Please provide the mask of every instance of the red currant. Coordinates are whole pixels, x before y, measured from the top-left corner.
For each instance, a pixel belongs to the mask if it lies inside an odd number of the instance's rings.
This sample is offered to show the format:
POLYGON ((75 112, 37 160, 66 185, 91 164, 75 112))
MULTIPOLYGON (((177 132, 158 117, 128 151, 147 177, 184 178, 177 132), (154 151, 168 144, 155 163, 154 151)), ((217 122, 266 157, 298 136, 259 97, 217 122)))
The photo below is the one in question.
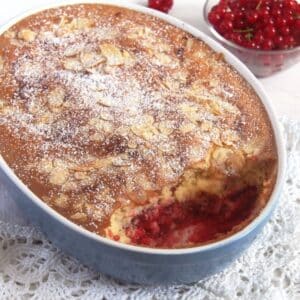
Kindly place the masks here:
POLYGON ((285 49, 297 46, 300 46, 300 4, 295 0, 221 0, 218 4, 213 7, 208 16, 210 22, 220 34, 221 34, 227 39, 234 42, 239 45, 249 48, 266 50, 281 49, 285 49))
POLYGON ((149 7, 154 9, 159 10, 166 13, 172 8, 173 4, 173 0, 148 0, 148 5, 149 7))
POLYGON ((274 45, 272 40, 271 39, 267 39, 263 41, 262 45, 262 49, 265 50, 270 50, 272 49, 274 45))
POLYGON ((265 37, 269 38, 273 38, 276 34, 276 30, 275 27, 271 26, 273 25, 269 25, 264 29, 264 33, 265 37))

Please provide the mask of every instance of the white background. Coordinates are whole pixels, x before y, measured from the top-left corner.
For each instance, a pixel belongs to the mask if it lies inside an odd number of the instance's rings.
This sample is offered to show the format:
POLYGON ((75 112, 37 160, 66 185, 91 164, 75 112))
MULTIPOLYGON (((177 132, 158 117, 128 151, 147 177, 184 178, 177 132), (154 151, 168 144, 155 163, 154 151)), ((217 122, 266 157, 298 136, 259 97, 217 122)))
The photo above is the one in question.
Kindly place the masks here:
MULTIPOLYGON (((300 120, 300 62, 298 64, 287 70, 267 78, 261 80, 273 104, 278 116, 286 116, 295 119, 300 120)), ((179 18, 193 25, 204 32, 209 33, 202 18, 202 11, 205 0, 174 0, 175 4, 170 14, 179 18)), ((45 4, 62 2, 59 0, 9 0, 1 2, 0 17, 0 26, 13 17, 29 9, 41 6, 45 4)), ((144 0, 129 0, 127 2, 143 4, 145 5, 148 1, 144 0)))

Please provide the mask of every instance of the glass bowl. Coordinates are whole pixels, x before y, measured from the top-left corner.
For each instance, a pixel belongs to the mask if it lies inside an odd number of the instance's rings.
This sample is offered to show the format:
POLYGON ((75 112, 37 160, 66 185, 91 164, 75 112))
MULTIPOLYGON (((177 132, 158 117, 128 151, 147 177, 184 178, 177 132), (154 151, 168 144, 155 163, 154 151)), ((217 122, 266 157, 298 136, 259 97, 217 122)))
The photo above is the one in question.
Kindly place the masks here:
POLYGON ((208 15, 210 11, 213 6, 219 3, 219 0, 206 0, 203 12, 205 21, 213 37, 236 56, 243 62, 247 65, 250 70, 258 77, 266 77, 271 75, 275 73, 288 68, 294 65, 300 61, 300 46, 293 48, 285 50, 272 50, 268 51, 251 49, 246 48, 238 45, 226 39, 215 30, 213 26, 208 19, 208 15))

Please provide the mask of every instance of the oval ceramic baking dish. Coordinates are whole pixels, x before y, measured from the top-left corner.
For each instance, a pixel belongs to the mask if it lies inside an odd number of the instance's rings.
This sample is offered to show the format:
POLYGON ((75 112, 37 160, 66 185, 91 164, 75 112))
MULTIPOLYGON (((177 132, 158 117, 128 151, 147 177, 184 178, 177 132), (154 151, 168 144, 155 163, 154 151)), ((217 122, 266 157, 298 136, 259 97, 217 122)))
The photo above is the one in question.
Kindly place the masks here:
MULTIPOLYGON (((278 155, 278 170, 276 183, 268 203, 258 216, 247 226, 242 230, 225 239, 202 246, 182 249, 155 249, 123 244, 107 239, 90 232, 66 219, 48 206, 29 190, 13 172, 1 157, 0 161, 0 170, 13 197, 22 210, 35 225, 39 226, 46 236, 58 246, 84 263, 99 271, 125 281, 148 284, 191 283, 222 270, 242 253, 250 244, 268 220, 278 200, 284 177, 285 161, 285 152, 283 142, 278 123, 267 96, 258 80, 253 75, 238 59, 216 42, 198 30, 172 17, 144 7, 116 1, 72 1, 65 4, 91 3, 112 4, 141 12, 158 17, 204 41, 215 51, 223 54, 226 61, 238 71, 255 90, 264 105, 271 122, 274 133, 278 155)), ((62 5, 53 5, 30 11, 25 14, 14 19, 0 29, 0 34, 22 19, 45 9, 57 7, 62 5)))

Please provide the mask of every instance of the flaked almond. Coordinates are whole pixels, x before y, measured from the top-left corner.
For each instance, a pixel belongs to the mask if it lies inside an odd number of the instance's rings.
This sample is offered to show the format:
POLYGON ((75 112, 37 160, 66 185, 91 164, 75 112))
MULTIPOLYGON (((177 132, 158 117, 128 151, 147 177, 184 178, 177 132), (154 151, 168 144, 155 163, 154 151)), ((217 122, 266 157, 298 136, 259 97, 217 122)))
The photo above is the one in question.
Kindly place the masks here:
POLYGON ((191 51, 193 47, 194 43, 194 39, 192 38, 188 38, 186 44, 186 49, 187 51, 191 51))
POLYGON ((196 124, 197 124, 197 122, 201 121, 201 116, 198 110, 197 106, 190 103, 183 103, 179 105, 179 108, 185 116, 187 118, 192 122, 196 124))
POLYGON ((54 166, 53 161, 50 159, 45 158, 41 160, 38 164, 38 170, 43 173, 49 173, 53 170, 54 166))
POLYGON ((54 168, 53 168, 49 176, 49 182, 54 185, 63 185, 67 180, 69 176, 69 172, 67 168, 60 167, 56 167, 54 168))
POLYGON ((100 49, 102 54, 107 60, 107 64, 110 66, 116 66, 124 64, 123 56, 120 48, 117 47, 112 44, 105 43, 105 44, 100 45, 100 49))
POLYGON ((23 29, 21 30, 20 30, 18 34, 18 38, 23 40, 27 42, 33 42, 35 39, 37 35, 37 33, 29 29, 23 29))
POLYGON ((95 133, 90 135, 89 138, 91 141, 99 141, 97 142, 102 141, 105 139, 105 135, 101 132, 97 132, 95 133))
POLYGON ((228 129, 229 130, 222 131, 221 134, 221 139, 223 143, 229 146, 236 144, 236 143, 239 139, 239 138, 236 132, 228 129))
POLYGON ((153 139, 154 136, 158 134, 158 131, 156 127, 155 127, 151 124, 143 123, 145 124, 131 126, 131 128, 130 128, 133 133, 139 137, 140 137, 148 141, 153 139))
POLYGON ((175 63, 174 59, 169 55, 165 53, 163 53, 157 52, 159 53, 155 53, 155 55, 156 59, 153 61, 157 62, 155 63, 162 66, 170 66, 170 65, 175 63))
POLYGON ((78 190, 78 182, 74 180, 69 180, 63 184, 61 189, 63 192, 67 192, 74 191, 78 190))
POLYGON ((95 23, 94 22, 92 19, 86 18, 80 18, 80 17, 72 20, 71 23, 74 27, 74 28, 79 30, 86 29, 93 27, 95 23))
POLYGON ((100 113, 101 120, 102 119, 106 121, 113 121, 114 119, 113 115, 112 114, 108 112, 103 111, 101 112, 100 113))
POLYGON ((204 121, 201 121, 200 127, 203 132, 208 132, 212 131, 213 127, 213 123, 212 122, 207 120, 202 120, 204 121))
POLYGON ((5 106, 5 101, 1 99, 0 100, 0 110, 4 108, 5 106))
POLYGON ((113 129, 113 125, 108 121, 102 120, 104 119, 97 118, 93 118, 89 120, 89 125, 93 128, 101 132, 106 133, 111 133, 113 129))
POLYGON ((54 199, 54 203, 57 207, 62 208, 66 208, 68 206, 68 202, 69 198, 67 195, 63 194, 60 195, 56 198, 54 199))
POLYGON ((180 131, 184 134, 191 132, 197 129, 198 128, 194 125, 196 124, 190 123, 186 123, 186 122, 182 124, 181 124, 179 128, 180 131))
POLYGON ((112 164, 113 157, 108 157, 107 158, 97 159, 75 166, 70 167, 70 169, 75 171, 84 172, 92 171, 92 170, 104 168, 112 164))
POLYGON ((172 122, 168 121, 163 121, 158 124, 158 128, 160 132, 164 135, 168 136, 169 135, 174 131, 174 127, 172 122))
POLYGON ((134 60, 134 59, 133 55, 129 53, 129 52, 118 47, 112 44, 105 43, 100 45, 100 49, 103 56, 106 58, 107 62, 107 66, 118 66, 126 64, 131 64, 134 60))
POLYGON ((80 54, 80 58, 82 65, 86 68, 91 68, 105 61, 105 57, 102 55, 92 51, 90 52, 81 52, 80 54))
POLYGON ((78 54, 82 51, 83 46, 82 45, 74 44, 75 45, 71 45, 66 48, 63 54, 64 56, 69 57, 74 56, 78 54))
POLYGON ((67 70, 75 71, 80 72, 78 71, 83 71, 83 66, 79 60, 75 58, 66 58, 63 63, 64 68, 67 70))
POLYGON ((54 114, 53 114, 50 112, 45 112, 41 114, 36 118, 36 122, 39 124, 49 124, 53 123, 55 119, 54 114))
POLYGON ((75 221, 82 222, 88 221, 86 220, 88 219, 86 214, 82 212, 78 212, 72 215, 71 216, 70 218, 75 221))
POLYGON ((113 106, 113 100, 110 98, 106 96, 105 96, 100 92, 96 93, 94 94, 96 95, 94 95, 96 99, 97 103, 99 103, 101 105, 108 107, 113 106))
POLYGON ((47 98, 50 108, 56 108, 62 106, 63 103, 65 98, 65 91, 63 87, 58 86, 49 93, 47 98))
POLYGON ((136 149, 137 147, 137 143, 132 139, 129 140, 127 146, 128 144, 128 148, 132 149, 136 149))
POLYGON ((81 172, 79 171, 74 173, 74 178, 78 180, 83 180, 87 178, 88 176, 86 172, 81 172))

